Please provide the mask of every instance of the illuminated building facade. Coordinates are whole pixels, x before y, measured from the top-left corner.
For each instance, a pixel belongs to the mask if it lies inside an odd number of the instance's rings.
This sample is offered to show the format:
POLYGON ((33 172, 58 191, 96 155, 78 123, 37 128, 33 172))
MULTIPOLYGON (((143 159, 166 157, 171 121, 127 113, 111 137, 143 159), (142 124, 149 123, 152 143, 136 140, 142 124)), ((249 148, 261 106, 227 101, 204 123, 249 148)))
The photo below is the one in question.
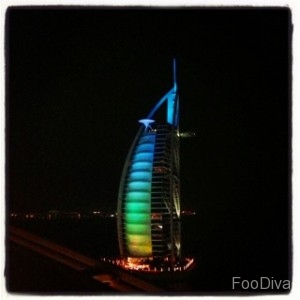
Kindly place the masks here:
POLYGON ((132 144, 127 156, 122 173, 118 198, 118 233, 120 253, 123 259, 139 264, 143 264, 148 261, 168 261, 171 269, 175 267, 181 256, 180 209, 179 150, 179 101, 175 73, 176 66, 174 61, 174 85, 157 103, 145 119, 140 120, 141 125, 132 144), (156 112, 165 107, 166 111, 166 119, 158 121, 154 120, 156 112))

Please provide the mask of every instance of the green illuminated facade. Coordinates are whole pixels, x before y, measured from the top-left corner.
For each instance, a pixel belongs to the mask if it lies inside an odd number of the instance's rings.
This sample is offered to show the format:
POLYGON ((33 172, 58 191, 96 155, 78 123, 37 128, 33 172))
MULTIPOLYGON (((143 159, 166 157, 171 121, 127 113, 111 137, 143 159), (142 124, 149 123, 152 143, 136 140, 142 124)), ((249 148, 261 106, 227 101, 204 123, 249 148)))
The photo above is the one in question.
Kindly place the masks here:
POLYGON ((162 97, 145 119, 139 121, 143 124, 139 129, 128 153, 124 166, 121 179, 118 198, 118 231, 119 245, 121 256, 125 258, 158 259, 167 259, 171 261, 179 260, 181 251, 180 224, 180 191, 179 168, 179 114, 179 100, 175 78, 174 84, 171 90, 162 97), (155 120, 155 113, 161 109, 166 109, 166 120, 155 120))

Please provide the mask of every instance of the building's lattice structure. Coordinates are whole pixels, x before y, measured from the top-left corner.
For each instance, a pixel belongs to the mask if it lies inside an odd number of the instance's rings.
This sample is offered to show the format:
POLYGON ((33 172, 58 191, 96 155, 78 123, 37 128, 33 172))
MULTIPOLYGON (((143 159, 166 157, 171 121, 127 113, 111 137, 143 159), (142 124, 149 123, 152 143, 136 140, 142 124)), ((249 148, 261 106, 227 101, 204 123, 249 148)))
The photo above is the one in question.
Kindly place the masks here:
POLYGON ((123 258, 137 259, 135 261, 156 260, 169 260, 171 266, 181 257, 180 210, 179 139, 179 100, 175 78, 175 62, 174 65, 174 84, 171 90, 163 96, 146 118, 139 121, 144 125, 140 127, 128 153, 124 166, 120 184, 118 200, 118 232, 120 253, 123 258), (164 103, 166 108, 166 120, 161 120, 157 122, 152 119, 157 111, 163 108, 164 103))

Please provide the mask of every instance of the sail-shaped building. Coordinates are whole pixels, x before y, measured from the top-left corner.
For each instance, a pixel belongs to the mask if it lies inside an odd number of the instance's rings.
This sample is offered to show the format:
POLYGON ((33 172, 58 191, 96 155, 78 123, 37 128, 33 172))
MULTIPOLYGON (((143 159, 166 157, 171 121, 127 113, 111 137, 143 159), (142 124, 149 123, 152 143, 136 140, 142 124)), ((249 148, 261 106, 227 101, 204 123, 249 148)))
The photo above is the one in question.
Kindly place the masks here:
POLYGON ((179 99, 176 78, 176 64, 175 59, 173 63, 174 80, 172 88, 157 102, 146 118, 139 120, 141 124, 129 150, 122 173, 118 197, 117 222, 120 254, 124 262, 133 266, 149 266, 149 261, 156 265, 167 265, 169 270, 178 266, 181 259, 180 205, 179 144, 179 99), (156 119, 156 113, 161 110, 165 110, 165 116, 163 120, 156 119))

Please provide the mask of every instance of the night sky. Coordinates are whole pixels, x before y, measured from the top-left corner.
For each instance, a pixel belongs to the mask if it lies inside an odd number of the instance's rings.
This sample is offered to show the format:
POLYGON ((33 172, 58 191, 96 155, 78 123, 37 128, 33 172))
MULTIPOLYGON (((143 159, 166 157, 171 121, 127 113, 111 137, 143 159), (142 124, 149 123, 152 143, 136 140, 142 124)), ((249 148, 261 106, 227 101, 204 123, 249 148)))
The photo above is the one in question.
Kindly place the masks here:
MULTIPOLYGON (((172 87, 172 59, 176 56, 180 102, 180 126, 182 131, 189 130, 196 132, 196 137, 181 140, 181 170, 182 208, 195 210, 204 227, 202 240, 207 241, 214 237, 210 249, 230 241, 241 241, 239 251, 244 251, 251 265, 247 241, 257 239, 254 255, 263 252, 270 264, 280 258, 286 268, 290 208, 289 204, 290 84, 289 50, 290 44, 290 13, 288 9, 215 10, 209 9, 175 10, 103 9, 19 9, 8 10, 6 22, 6 85, 7 204, 10 211, 84 210, 95 209, 116 210, 120 176, 127 152, 139 126, 138 119, 145 117, 158 100, 172 87), (264 240, 270 247, 265 247, 264 240)), ((232 249, 230 245, 220 250, 232 249)))

